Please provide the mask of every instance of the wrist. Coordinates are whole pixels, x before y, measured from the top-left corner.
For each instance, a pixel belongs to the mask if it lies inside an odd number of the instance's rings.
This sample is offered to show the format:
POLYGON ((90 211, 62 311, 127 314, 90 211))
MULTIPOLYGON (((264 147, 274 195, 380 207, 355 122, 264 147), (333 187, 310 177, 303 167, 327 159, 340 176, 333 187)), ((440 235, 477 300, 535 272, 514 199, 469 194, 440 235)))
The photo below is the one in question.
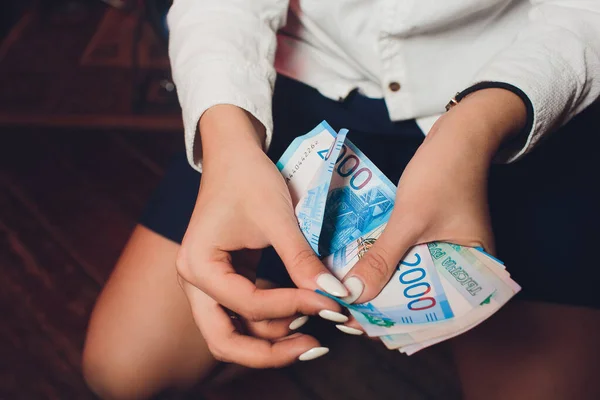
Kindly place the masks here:
POLYGON ((249 113, 241 108, 231 105, 224 104, 214 106, 208 109, 201 117, 198 126, 200 139, 202 144, 203 156, 205 164, 215 157, 219 157, 224 152, 230 154, 237 151, 252 150, 264 151, 265 136, 265 131, 264 126, 249 113))
POLYGON ((454 117, 463 120, 465 124, 470 124, 474 128, 467 130, 474 134, 472 138, 479 144, 486 147, 489 152, 495 154, 501 144, 515 136, 525 128, 527 121, 527 107, 523 100, 516 94, 509 90, 501 88, 486 88, 469 94, 447 114, 454 113, 454 117))
POLYGON ((485 132, 500 144, 516 135, 523 130, 527 121, 527 109, 525 104, 519 96, 509 90, 500 88, 487 88, 469 94, 451 111, 466 115, 485 132))

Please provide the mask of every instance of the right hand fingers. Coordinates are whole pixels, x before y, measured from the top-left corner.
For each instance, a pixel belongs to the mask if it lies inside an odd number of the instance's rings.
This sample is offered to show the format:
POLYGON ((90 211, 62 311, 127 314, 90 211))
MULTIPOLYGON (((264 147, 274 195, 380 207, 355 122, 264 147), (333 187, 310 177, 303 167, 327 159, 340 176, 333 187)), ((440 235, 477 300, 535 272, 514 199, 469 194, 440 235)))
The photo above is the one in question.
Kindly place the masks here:
POLYGON ((193 316, 213 356, 218 360, 226 362, 233 362, 245 366, 255 368, 271 368, 285 366, 297 360, 308 360, 316 358, 327 353, 328 349, 320 346, 316 339, 308 335, 300 334, 292 335, 284 340, 273 342, 243 335, 236 331, 231 319, 219 304, 207 295, 189 283, 184 281, 182 285, 184 291, 190 300, 193 316))
MULTIPOLYGON (((309 315, 315 315, 324 310, 328 310, 337 313, 341 312, 341 307, 333 300, 306 289, 275 289, 263 290, 259 289, 247 279, 236 273, 232 266, 228 253, 214 249, 211 255, 207 256, 202 259, 196 258, 191 266, 185 259, 178 259, 177 265, 178 273, 185 281, 198 288, 212 298, 219 304, 239 314, 249 321, 259 321, 271 319, 287 318, 298 314, 309 315)), ((190 302, 194 301, 190 297, 190 302)))

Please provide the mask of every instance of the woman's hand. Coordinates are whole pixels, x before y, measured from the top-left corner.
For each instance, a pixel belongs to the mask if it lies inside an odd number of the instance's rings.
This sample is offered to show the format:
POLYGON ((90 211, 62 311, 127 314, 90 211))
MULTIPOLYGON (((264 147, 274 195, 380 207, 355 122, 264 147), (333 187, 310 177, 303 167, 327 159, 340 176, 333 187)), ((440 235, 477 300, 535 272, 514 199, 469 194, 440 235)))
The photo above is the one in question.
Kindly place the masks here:
POLYGON ((315 293, 315 289, 320 288, 336 296, 348 295, 346 288, 329 272, 315 255, 299 229, 288 189, 280 173, 262 149, 261 125, 248 114, 233 105, 214 106, 204 114, 200 122, 203 152, 203 173, 197 202, 178 257, 177 268, 181 284, 189 300, 195 320, 213 354, 218 359, 253 367, 273 367, 288 364, 312 349, 316 349, 300 358, 305 359, 323 354, 317 340, 307 335, 295 335, 285 340, 276 340, 290 334, 290 323, 301 314, 312 315, 326 309, 338 314, 341 308, 332 300, 315 293), (282 259, 293 281, 301 289, 282 289, 260 290, 250 281, 237 273, 232 253, 245 249, 261 249, 273 245, 282 259), (242 335, 235 327, 224 307, 241 316, 246 323, 246 329, 256 337, 242 335))
POLYGON ((489 166, 501 143, 525 127, 526 109, 521 99, 511 92, 503 89, 485 89, 471 94, 438 120, 406 168, 399 182, 395 206, 389 222, 381 236, 343 280, 352 293, 349 299, 361 303, 376 297, 392 276, 404 254, 414 245, 434 241, 445 241, 467 246, 481 246, 490 252, 494 252, 494 242, 490 224, 487 197, 487 182, 489 166))

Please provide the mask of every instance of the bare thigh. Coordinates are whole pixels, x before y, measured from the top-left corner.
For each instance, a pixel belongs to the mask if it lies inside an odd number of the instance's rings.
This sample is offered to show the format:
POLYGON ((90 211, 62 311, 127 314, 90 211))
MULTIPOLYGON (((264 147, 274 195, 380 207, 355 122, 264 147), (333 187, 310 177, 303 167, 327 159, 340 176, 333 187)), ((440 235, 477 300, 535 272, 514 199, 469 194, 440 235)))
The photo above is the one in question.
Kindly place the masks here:
POLYGON ((464 389, 465 399, 525 399, 529 400, 578 399, 600 399, 600 380, 598 374, 600 363, 600 311, 591 309, 535 302, 514 301, 509 303, 493 317, 476 329, 453 340, 454 353, 464 389))
POLYGON ((92 389, 104 398, 145 398, 173 385, 183 387, 192 385, 207 376, 216 364, 192 318, 189 306, 176 278, 175 260, 179 245, 142 226, 138 226, 134 231, 98 300, 90 320, 84 353, 83 366, 85 376, 92 389))

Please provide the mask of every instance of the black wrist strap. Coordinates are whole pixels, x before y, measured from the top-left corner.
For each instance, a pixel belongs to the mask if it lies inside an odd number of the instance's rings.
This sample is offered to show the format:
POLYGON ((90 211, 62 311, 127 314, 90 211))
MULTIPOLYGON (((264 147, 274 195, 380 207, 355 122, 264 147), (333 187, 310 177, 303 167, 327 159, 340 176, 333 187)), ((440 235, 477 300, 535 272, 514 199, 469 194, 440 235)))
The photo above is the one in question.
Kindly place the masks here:
POLYGON ((457 93, 453 99, 447 104, 446 109, 448 111, 465 97, 472 93, 483 89, 494 88, 499 88, 511 91, 518 96, 524 103, 526 107, 526 122, 522 132, 517 135, 517 138, 524 134, 529 135, 533 126, 534 118, 534 111, 532 102, 526 94, 519 88, 511 84, 502 82, 488 81, 483 81, 471 86, 463 91, 457 93))

